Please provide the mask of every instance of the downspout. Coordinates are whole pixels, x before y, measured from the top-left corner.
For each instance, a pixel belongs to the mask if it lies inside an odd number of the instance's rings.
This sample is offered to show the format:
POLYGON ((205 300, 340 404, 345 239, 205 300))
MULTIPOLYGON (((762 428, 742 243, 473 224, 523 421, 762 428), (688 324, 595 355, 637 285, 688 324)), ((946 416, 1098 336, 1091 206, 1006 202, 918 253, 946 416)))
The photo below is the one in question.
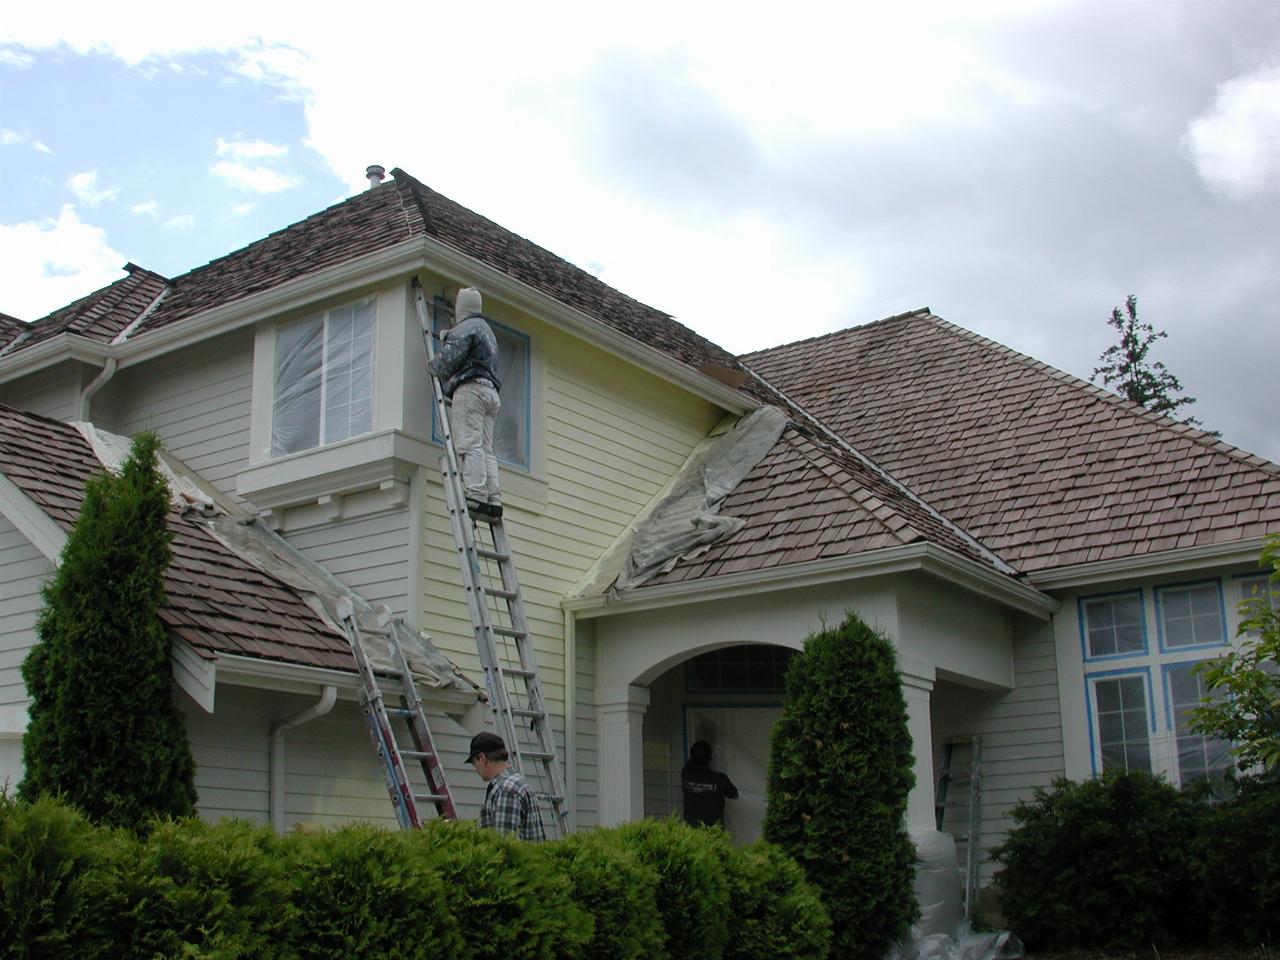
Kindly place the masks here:
POLYGON ((577 690, 576 649, 576 616, 571 610, 564 610, 565 740, 565 786, 568 809, 568 828, 575 831, 578 826, 576 795, 576 694, 577 690))
POLYGON ((273 723, 270 734, 270 811, 272 824, 277 833, 283 833, 285 829, 285 734, 292 729, 329 713, 336 701, 337 690, 335 685, 328 684, 323 686, 319 700, 308 708, 273 723))
POLYGON ((85 422, 91 422, 90 415, 90 404, 93 396, 112 379, 117 368, 118 363, 116 357, 107 357, 101 370, 97 377, 82 390, 79 402, 79 420, 85 422))

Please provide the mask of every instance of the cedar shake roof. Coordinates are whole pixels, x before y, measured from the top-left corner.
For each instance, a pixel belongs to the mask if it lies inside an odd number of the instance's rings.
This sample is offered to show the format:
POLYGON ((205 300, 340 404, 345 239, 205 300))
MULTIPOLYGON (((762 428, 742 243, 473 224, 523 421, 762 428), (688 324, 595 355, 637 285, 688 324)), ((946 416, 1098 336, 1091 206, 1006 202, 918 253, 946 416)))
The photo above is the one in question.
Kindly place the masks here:
POLYGON ((879 471, 810 430, 792 423, 757 467, 724 500, 719 513, 745 520, 747 525, 700 556, 650 580, 650 584, 672 583, 830 558, 848 557, 885 548, 928 541, 997 570, 990 557, 879 471))
POLYGON ((30 343, 66 331, 109 342, 140 316, 163 289, 164 297, 130 334, 130 340, 219 306, 418 237, 431 237, 589 315, 600 323, 695 367, 705 362, 740 370, 734 356, 665 314, 628 297, 561 258, 431 190, 403 171, 395 168, 392 181, 364 191, 251 244, 169 281, 133 266, 130 276, 62 309, 30 326, 30 343))
MULTIPOLYGON (((166 605, 158 615, 174 635, 186 641, 203 657, 229 654, 349 671, 355 669, 346 639, 328 627, 293 590, 232 552, 213 536, 204 525, 172 508, 168 518, 173 559, 165 574, 166 605)), ((74 426, 0 405, 0 471, 64 529, 69 529, 79 514, 86 479, 104 470, 91 447, 74 426)))
POLYGON ((1030 574, 1068 565, 1134 557, 1196 546, 1255 538, 1280 529, 1280 466, 1235 448, 943 320, 925 310, 743 356, 744 363, 1012 565, 1030 574))
POLYGON ((28 330, 28 324, 14 317, 0 312, 0 351, 20 335, 28 330))

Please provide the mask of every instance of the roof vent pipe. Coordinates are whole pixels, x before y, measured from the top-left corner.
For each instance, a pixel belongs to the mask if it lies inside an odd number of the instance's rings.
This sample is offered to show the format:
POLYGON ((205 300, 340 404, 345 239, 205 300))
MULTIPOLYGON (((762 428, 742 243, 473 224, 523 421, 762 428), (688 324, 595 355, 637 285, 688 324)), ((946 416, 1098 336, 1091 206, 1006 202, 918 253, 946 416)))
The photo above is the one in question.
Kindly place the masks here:
POLYGON ((385 168, 377 163, 366 167, 366 176, 370 182, 369 187, 371 189, 379 185, 385 176, 385 168))

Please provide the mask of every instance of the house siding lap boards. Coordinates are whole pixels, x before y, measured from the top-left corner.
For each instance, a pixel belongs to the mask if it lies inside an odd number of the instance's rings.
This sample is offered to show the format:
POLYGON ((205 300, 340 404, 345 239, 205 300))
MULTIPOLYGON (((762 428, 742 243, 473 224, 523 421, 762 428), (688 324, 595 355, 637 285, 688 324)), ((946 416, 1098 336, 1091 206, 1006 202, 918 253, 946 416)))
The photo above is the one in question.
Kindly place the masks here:
POLYGON ((54 565, 4 517, 0 515, 0 784, 16 785, 21 776, 21 735, 26 727, 29 699, 19 669, 32 644, 37 616, 42 606, 40 587, 54 571, 54 565))
POLYGON ((0 401, 9 405, 60 420, 71 420, 79 417, 79 401, 82 379, 78 364, 63 363, 54 370, 0 384, 0 401))

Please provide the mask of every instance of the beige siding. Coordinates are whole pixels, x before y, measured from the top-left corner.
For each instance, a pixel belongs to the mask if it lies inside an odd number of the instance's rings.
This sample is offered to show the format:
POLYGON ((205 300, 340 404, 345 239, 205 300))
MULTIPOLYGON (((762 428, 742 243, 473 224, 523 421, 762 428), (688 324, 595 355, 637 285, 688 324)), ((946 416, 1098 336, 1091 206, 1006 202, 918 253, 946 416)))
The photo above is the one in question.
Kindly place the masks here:
POLYGON ((53 571, 53 565, 4 517, 0 515, 0 783, 16 784, 21 778, 21 735, 26 725, 26 712, 29 701, 20 671, 21 665, 35 639, 35 622, 42 603, 40 588, 53 571))
MULTIPOLYGON (((1036 786, 1047 786, 1056 778, 1065 775, 1055 656, 1051 625, 1015 616, 1014 629, 1015 689, 1001 693, 990 693, 941 682, 934 689, 932 714, 935 745, 935 772, 940 774, 942 745, 947 737, 978 735, 982 738, 981 780, 983 860, 980 882, 989 882, 996 866, 987 859, 990 849, 1002 841, 1013 824, 1007 815, 1019 800, 1030 799, 1036 786)), ((965 834, 967 810, 961 802, 948 810, 944 828, 957 836, 965 834)), ((952 789, 964 793, 968 785, 958 784, 952 789)), ((956 755, 961 761, 967 756, 961 749, 956 755)))
POLYGON ((0 401, 15 408, 60 420, 71 420, 79 417, 79 398, 82 380, 80 364, 64 363, 51 369, 0 385, 0 401))
POLYGON ((397 617, 406 614, 409 582, 409 514, 404 508, 375 515, 362 516, 352 520, 338 520, 303 529, 288 531, 286 535, 291 544, 372 603, 385 603, 397 617))

